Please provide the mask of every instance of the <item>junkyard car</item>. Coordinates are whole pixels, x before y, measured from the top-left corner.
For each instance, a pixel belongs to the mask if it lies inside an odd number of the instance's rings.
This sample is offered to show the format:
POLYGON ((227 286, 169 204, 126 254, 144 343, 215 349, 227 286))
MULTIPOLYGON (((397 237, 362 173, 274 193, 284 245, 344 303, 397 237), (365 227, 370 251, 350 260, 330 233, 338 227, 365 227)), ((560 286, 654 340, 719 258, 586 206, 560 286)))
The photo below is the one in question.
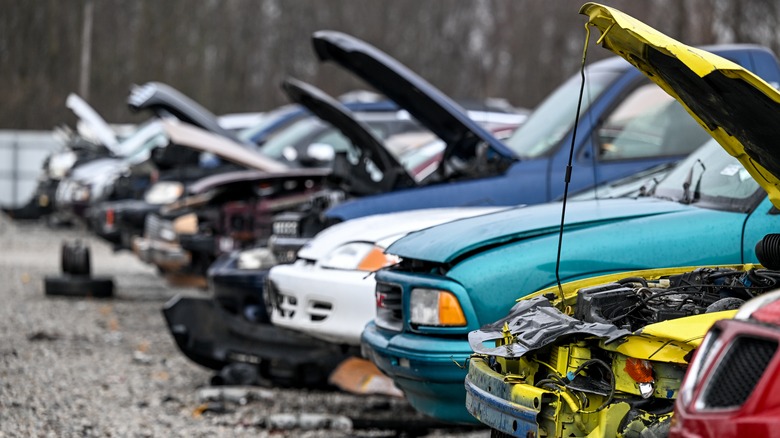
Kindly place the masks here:
MULTIPOLYGON (((57 211, 84 220, 91 225, 99 222, 89 209, 104 201, 142 197, 153 180, 182 180, 191 181, 217 172, 238 169, 243 163, 237 166, 233 164, 241 159, 241 154, 231 153, 231 160, 223 162, 210 151, 201 151, 176 144, 169 145, 168 139, 161 132, 136 147, 132 152, 113 157, 102 158, 72 169, 58 187, 55 199, 57 211)), ((178 119, 223 137, 244 148, 255 148, 252 144, 239 142, 234 134, 220 126, 216 116, 172 87, 158 83, 148 83, 132 89, 127 101, 133 110, 149 109, 159 117, 178 119)), ((273 160, 265 159, 265 163, 270 165, 273 160)), ((98 235, 102 229, 97 227, 98 235)), ((251 161, 255 157, 247 157, 251 161)))
MULTIPOLYGON (((418 124, 396 112, 365 112, 354 115, 345 107, 319 90, 302 82, 289 79, 282 86, 291 98, 306 107, 330 126, 317 136, 306 136, 300 150, 291 152, 298 157, 314 147, 325 149, 320 165, 332 164, 332 169, 317 173, 313 170, 295 169, 282 173, 249 176, 238 174, 218 185, 212 182, 200 184, 188 199, 165 207, 164 216, 148 218, 156 230, 148 229, 142 245, 148 248, 143 259, 154 262, 165 270, 204 276, 209 265, 221 253, 242 248, 249 244, 265 244, 271 232, 271 218, 275 214, 308 202, 310 198, 326 188, 339 190, 354 196, 378 190, 391 190, 411 184, 411 177, 401 172, 394 173, 398 168, 398 163, 379 136, 420 129, 418 124), (169 231, 175 227, 174 222, 188 221, 193 225, 177 234, 169 231), (167 222, 168 236, 156 232, 167 222), (393 172, 392 181, 387 176, 393 172), (373 176, 385 174, 380 179, 373 176)), ((281 140, 283 145, 288 144, 289 137, 283 132, 266 143, 263 150, 281 140)))
MULTIPOLYGON (((436 227, 408 235, 392 244, 385 252, 403 259, 399 265, 376 273, 377 318, 363 331, 364 352, 403 390, 411 403, 419 410, 441 419, 464 422, 475 421, 465 408, 464 364, 472 351, 465 336, 470 332, 505 315, 513 298, 552 285, 556 280, 556 252, 560 220, 560 205, 546 205, 482 216, 436 227)), ((586 276, 664 266, 685 266, 718 263, 733 264, 756 261, 753 247, 764 234, 780 224, 769 200, 743 168, 713 141, 682 162, 644 198, 569 203, 559 274, 561 280, 572 280, 586 276)), ((773 65, 761 67, 775 81, 780 71, 772 54, 754 47, 744 47, 744 55, 758 51, 770 57, 773 65)), ((765 121, 765 116, 752 111, 748 117, 765 121)), ((738 60, 738 52, 730 51, 727 57, 738 60)), ((648 147, 644 141, 630 145, 648 147)), ((698 89, 694 95, 705 95, 698 89)))
MULTIPOLYGON (((466 385, 468 411, 501 434, 522 436, 664 436, 669 432, 675 398, 689 404, 695 391, 697 395, 696 409, 715 409, 720 417, 746 396, 760 374, 755 374, 774 352, 743 337, 750 350, 732 358, 746 367, 722 375, 717 392, 697 387, 702 367, 692 368, 687 385, 679 386, 696 348, 714 321, 728 318, 747 300, 777 287, 779 272, 749 264, 690 268, 672 268, 624 273, 576 281, 536 292, 519 300, 508 316, 468 335, 475 355, 470 358, 466 385)), ((780 95, 774 87, 732 62, 682 44, 616 10, 588 2, 580 11, 589 16, 589 25, 600 29, 602 46, 625 57, 683 104, 727 152, 738 158, 746 170, 769 195, 747 219, 743 230, 752 236, 746 239, 730 239, 714 226, 694 235, 685 232, 665 241, 660 266, 672 264, 673 246, 684 246, 689 251, 699 251, 703 240, 725 239, 742 258, 741 264, 757 259, 769 268, 778 266, 774 235, 761 237, 778 226, 770 200, 777 204, 780 169, 774 141, 780 132, 772 124, 780 112, 780 95), (758 224, 765 231, 759 235, 749 229, 758 224)), ((690 169, 705 169, 685 184, 696 204, 738 195, 748 175, 726 163, 710 167, 703 162, 690 162, 690 169), (705 180, 713 177, 723 182, 708 189, 705 180)), ((618 257, 628 257, 631 251, 653 251, 652 247, 625 247, 613 250, 618 257)), ((571 251, 564 233, 563 259, 571 251)), ((722 263, 739 263, 739 257, 726 257, 722 263)), ((516 288, 520 297, 534 289, 516 288)), ((602 253, 597 259, 605 262, 609 255, 602 253)), ((693 428, 688 436, 701 436, 693 428)), ((705 356, 702 363, 712 365, 705 356)), ((703 349, 710 352, 711 342, 703 349)))

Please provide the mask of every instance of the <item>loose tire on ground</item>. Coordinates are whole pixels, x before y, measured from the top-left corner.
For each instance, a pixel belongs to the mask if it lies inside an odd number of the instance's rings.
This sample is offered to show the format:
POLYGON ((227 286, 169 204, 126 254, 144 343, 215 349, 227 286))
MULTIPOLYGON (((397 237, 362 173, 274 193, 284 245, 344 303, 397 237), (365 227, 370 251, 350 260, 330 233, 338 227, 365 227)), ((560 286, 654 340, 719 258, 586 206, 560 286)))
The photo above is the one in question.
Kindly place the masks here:
POLYGON ((99 277, 64 275, 65 276, 54 277, 48 276, 44 278, 44 291, 46 296, 62 296, 83 297, 104 298, 113 297, 114 285, 112 277, 99 277))
POLYGON ((63 273, 80 276, 89 276, 91 273, 91 269, 90 248, 79 241, 73 242, 64 242, 61 247, 61 268, 63 273))

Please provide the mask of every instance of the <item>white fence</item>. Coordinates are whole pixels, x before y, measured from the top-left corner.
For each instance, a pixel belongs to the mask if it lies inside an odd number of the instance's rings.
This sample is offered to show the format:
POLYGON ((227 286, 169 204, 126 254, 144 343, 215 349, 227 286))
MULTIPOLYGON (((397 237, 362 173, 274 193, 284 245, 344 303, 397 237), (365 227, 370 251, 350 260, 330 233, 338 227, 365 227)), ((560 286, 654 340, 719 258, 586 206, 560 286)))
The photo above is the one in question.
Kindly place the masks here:
POLYGON ((0 130, 0 206, 7 207, 18 207, 27 203, 34 193, 39 175, 41 174, 43 162, 50 152, 60 147, 60 143, 56 140, 51 131, 26 131, 0 130))

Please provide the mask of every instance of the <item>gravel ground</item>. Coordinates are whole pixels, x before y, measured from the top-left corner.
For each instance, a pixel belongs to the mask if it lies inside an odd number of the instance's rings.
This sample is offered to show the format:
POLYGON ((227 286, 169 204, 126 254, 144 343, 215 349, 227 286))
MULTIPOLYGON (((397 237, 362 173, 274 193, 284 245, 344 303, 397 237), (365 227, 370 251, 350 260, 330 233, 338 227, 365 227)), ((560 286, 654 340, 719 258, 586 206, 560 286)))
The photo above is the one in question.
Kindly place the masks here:
POLYGON ((113 253, 107 245, 75 229, 51 229, 39 223, 13 222, 0 213, 0 395, 0 437, 24 437, 117 436, 126 437, 285 436, 306 437, 385 436, 425 434, 430 437, 485 437, 490 434, 484 430, 445 429, 432 426, 400 399, 377 396, 358 396, 337 392, 250 387, 232 388, 207 386, 212 372, 192 363, 181 355, 167 330, 161 312, 162 304, 177 294, 204 296, 204 290, 168 287, 155 271, 128 253, 113 253), (43 290, 43 277, 58 274, 62 239, 84 238, 91 246, 93 274, 113 276, 116 286, 115 298, 106 300, 45 297, 43 290), (355 413, 381 412, 405 430, 366 427, 348 419, 355 413))

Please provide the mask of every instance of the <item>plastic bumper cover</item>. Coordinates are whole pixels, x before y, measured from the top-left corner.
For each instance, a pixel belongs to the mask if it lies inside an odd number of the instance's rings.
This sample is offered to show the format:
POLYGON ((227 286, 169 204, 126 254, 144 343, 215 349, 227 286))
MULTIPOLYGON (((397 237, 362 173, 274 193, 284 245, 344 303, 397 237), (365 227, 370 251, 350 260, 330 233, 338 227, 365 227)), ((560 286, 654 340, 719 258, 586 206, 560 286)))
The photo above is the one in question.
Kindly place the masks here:
POLYGON ((365 327, 362 336, 362 354, 373 361, 380 370, 392 378, 397 386, 403 390, 407 399, 414 408, 427 415, 444 421, 468 424, 474 424, 478 421, 466 410, 464 382, 466 375, 465 365, 471 352, 467 339, 449 339, 403 333, 392 333, 381 330, 372 322, 365 327))
POLYGON ((275 304, 271 317, 274 324, 283 327, 292 328, 335 343, 345 343, 358 346, 363 328, 374 318, 376 305, 374 295, 375 283, 374 278, 365 272, 328 269, 323 269, 301 261, 291 265, 280 265, 275 268, 269 278, 274 290, 275 304))
POLYGON ((259 324, 246 321, 239 317, 229 314, 216 305, 213 300, 176 296, 164 306, 163 312, 170 331, 183 354, 200 365, 217 370, 231 363, 241 362, 256 365, 260 368, 262 375, 279 383, 294 385, 309 385, 324 384, 332 370, 350 354, 337 346, 323 342, 305 335, 268 324, 259 324))

